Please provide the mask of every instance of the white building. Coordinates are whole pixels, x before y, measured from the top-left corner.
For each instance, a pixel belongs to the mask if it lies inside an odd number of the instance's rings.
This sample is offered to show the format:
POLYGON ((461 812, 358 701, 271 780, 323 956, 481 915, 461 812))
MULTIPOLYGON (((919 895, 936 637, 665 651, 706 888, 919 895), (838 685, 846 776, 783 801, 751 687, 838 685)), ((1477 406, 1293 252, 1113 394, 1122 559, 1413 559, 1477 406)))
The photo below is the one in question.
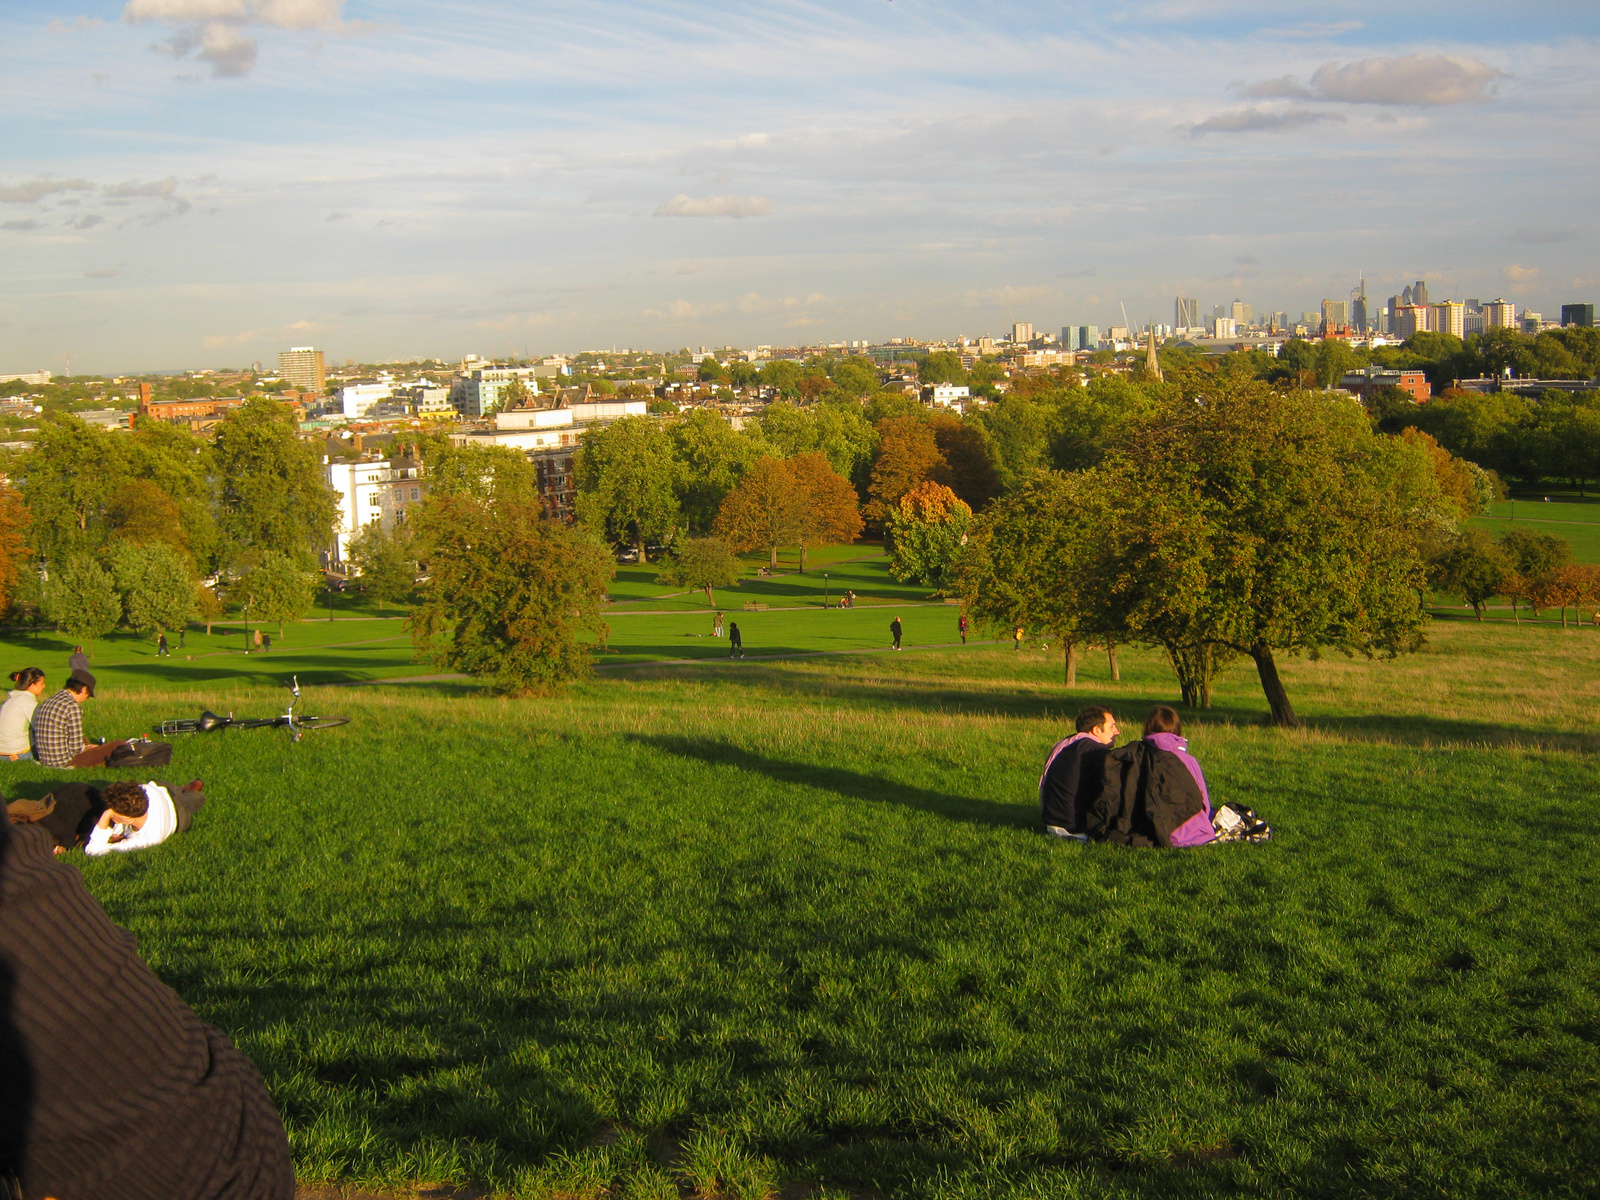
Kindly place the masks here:
POLYGON ((452 406, 466 418, 477 419, 500 404, 501 393, 515 380, 520 381, 530 394, 536 394, 539 389, 538 378, 551 378, 563 372, 565 366, 542 364, 526 367, 494 367, 480 366, 465 370, 452 381, 450 397, 452 406))
POLYGON ((923 389, 922 396, 924 402, 937 407, 958 407, 970 398, 970 387, 963 385, 946 384, 933 385, 923 389))
POLYGON ((339 496, 332 561, 340 564, 347 559, 349 540, 375 519, 387 530, 407 519, 407 512, 422 501, 426 493, 422 467, 415 460, 395 460, 330 461, 324 467, 327 484, 339 496))
POLYGON ((460 433, 451 436, 452 444, 463 446, 503 446, 529 451, 575 445, 583 432, 592 425, 609 423, 623 418, 647 415, 647 400, 618 400, 574 404, 564 408, 520 409, 495 413, 495 430, 460 433))
POLYGON ((376 381, 366 380, 347 383, 340 388, 338 393, 341 412, 347 418, 358 418, 368 416, 374 407, 390 398, 394 392, 392 380, 381 379, 376 381))
POLYGON ((35 373, 11 374, 0 374, 0 384, 19 381, 26 384, 43 386, 49 384, 53 376, 51 371, 43 370, 35 373))

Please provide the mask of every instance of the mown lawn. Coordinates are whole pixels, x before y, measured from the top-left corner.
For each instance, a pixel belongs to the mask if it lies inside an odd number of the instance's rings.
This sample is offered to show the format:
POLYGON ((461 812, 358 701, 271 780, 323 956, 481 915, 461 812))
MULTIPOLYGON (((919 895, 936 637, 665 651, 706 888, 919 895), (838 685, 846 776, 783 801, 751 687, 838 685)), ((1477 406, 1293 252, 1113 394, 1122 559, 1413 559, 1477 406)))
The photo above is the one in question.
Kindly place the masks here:
MULTIPOLYGON (((1190 731, 1217 797, 1254 804, 1278 829, 1274 843, 1173 853, 1055 844, 1034 833, 1037 771, 1067 716, 1089 699, 1111 701, 1128 725, 1176 689, 1155 656, 1124 650, 1121 684, 1091 658, 1076 692, 1061 689, 1057 654, 995 647, 613 672, 552 699, 499 702, 456 684, 313 690, 308 707, 355 718, 292 747, 279 732, 230 733, 180 742, 172 778, 203 777, 212 800, 188 836, 115 862, 71 858, 160 974, 255 1057, 287 1119, 303 1180, 399 1187, 419 1181, 481 1184, 511 1196, 813 1195, 835 1197, 1590 1196, 1600 1189, 1600 841, 1595 834, 1600 640, 1585 630, 1438 623, 1429 650, 1395 664, 1291 662, 1285 673, 1307 728, 1272 731, 1251 672, 1234 666, 1190 731)), ((152 677, 92 703, 89 732, 112 734, 215 703, 213 686, 152 677)), ((40 795, 52 773, 10 766, 6 794, 40 795)), ((280 695, 260 688, 227 696, 239 712, 275 712, 280 695)))

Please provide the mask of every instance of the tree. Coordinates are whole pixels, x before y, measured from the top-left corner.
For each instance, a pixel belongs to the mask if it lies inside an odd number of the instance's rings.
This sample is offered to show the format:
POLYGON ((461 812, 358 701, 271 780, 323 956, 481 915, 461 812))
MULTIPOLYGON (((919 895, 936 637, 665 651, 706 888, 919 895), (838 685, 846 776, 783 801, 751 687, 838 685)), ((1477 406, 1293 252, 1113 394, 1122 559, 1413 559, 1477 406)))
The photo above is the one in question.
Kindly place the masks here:
POLYGON ((589 528, 548 521, 534 504, 492 504, 467 496, 431 496, 417 519, 417 530, 430 573, 412 617, 413 638, 419 653, 438 666, 488 680, 495 691, 516 697, 550 690, 565 681, 584 677, 592 671, 591 653, 604 645, 609 629, 599 615, 616 566, 589 528))
POLYGON ((33 518, 32 542, 40 558, 51 563, 64 563, 68 558, 97 551, 106 537, 106 510, 117 487, 127 474, 126 439, 111 437, 68 413, 49 412, 41 419, 31 448, 21 456, 16 473, 23 480, 22 493, 33 518))
POLYGON ((139 545, 115 538, 108 546, 107 556, 128 626, 137 631, 157 634, 181 628, 197 615, 193 566, 188 556, 169 544, 162 542, 139 545))
POLYGON ((879 447, 870 478, 866 516, 878 522, 885 521, 904 495, 919 484, 930 479, 948 486, 951 481, 949 466, 938 446, 933 430, 925 420, 910 416, 884 418, 878 422, 879 447))
POLYGON ((531 390, 521 377, 513 377, 504 387, 499 390, 497 406, 499 411, 509 411, 529 405, 535 399, 536 393, 531 390))
POLYGON ((299 559, 283 552, 267 551, 260 555, 231 588, 234 597, 247 607, 251 616, 258 621, 277 624, 281 639, 286 623, 300 620, 315 602, 319 583, 317 573, 303 566, 299 559))
POLYGON ((1047 410, 1037 402, 1017 396, 1008 396, 983 410, 979 417, 994 448, 1000 482, 1004 489, 1014 489, 1028 476, 1046 466, 1045 457, 1048 446, 1047 410))
POLYGON ((949 466, 951 488, 973 511, 981 511, 1000 493, 1001 487, 990 441, 981 423, 974 421, 965 421, 953 414, 937 411, 930 414, 929 423, 934 433, 936 444, 949 466))
POLYGON ((112 575, 87 555, 78 555, 52 570, 44 590, 44 612, 48 618, 75 640, 88 644, 92 656, 94 641, 111 631, 122 617, 122 606, 112 575))
POLYGON ((1362 357, 1345 342, 1331 337, 1323 340, 1316 348, 1314 370, 1319 384, 1325 388, 1331 388, 1341 380, 1346 373, 1362 365, 1362 357))
POLYGON ((539 495, 535 468, 524 453, 508 447, 454 446, 439 438, 423 445, 422 455, 428 479, 430 495, 448 495, 519 504, 537 503, 539 495))
POLYGON ((916 581, 943 591, 950 569, 966 543, 973 520, 972 509, 948 487, 928 480, 903 496, 887 523, 893 546, 890 573, 901 581, 916 581))
POLYGON ((31 522, 31 516, 20 494, 6 486, 0 485, 0 614, 10 607, 19 585, 28 579, 33 572, 25 534, 31 522))
POLYGON ((113 537, 128 544, 140 546, 162 543, 189 557, 188 539, 177 504, 155 483, 146 479, 128 479, 122 483, 110 497, 107 513, 113 537))
POLYGON ((861 357, 850 357, 839 361, 832 372, 833 383, 848 396, 859 397, 870 395, 879 389, 880 383, 877 371, 868 360, 861 357))
POLYGON ((205 623, 207 636, 211 635, 214 621, 221 619, 225 614, 225 606, 214 588, 197 583, 195 587, 195 598, 197 617, 205 623))
POLYGON ((698 407, 672 424, 670 431, 674 456, 678 464, 677 483, 679 507, 692 535, 701 536, 709 531, 726 495, 739 481, 760 452, 757 442, 743 431, 735 431, 726 419, 714 411, 698 407))
POLYGON ((215 464, 220 490, 220 526, 233 560, 252 550, 268 556, 286 556, 309 566, 314 549, 327 545, 336 512, 336 501, 310 445, 299 440, 290 410, 278 401, 254 397, 231 411, 216 427, 214 447, 215 464))
POLYGON ((800 548, 800 572, 804 573, 807 548, 811 546, 852 542, 861 534, 863 526, 856 493, 848 481, 834 470, 827 457, 820 453, 799 454, 786 464, 799 504, 799 520, 795 538, 800 548))
POLYGON ((962 365, 960 356, 950 351, 938 351, 925 355, 918 364, 918 379, 924 385, 946 384, 965 384, 968 380, 968 374, 962 365))
POLYGON ((413 541, 408 527, 402 522, 386 532, 381 521, 375 520, 363 527, 349 543, 349 555, 368 592, 377 600, 380 608, 387 602, 401 603, 409 598, 415 587, 417 572, 413 541))
POLYGON ((1485 603, 1501 591, 1512 568, 1508 557, 1484 529, 1468 528, 1450 539, 1430 564, 1430 582, 1436 587, 1458 592, 1473 609, 1476 619, 1482 622, 1485 603))
POLYGON ((738 553, 763 547, 769 551, 769 567, 776 569, 778 547, 794 543, 799 539, 806 519, 803 510, 804 500, 797 491, 792 470, 785 461, 765 454, 754 464, 741 482, 726 497, 714 525, 715 533, 738 553))
POLYGON ((631 417, 583 433, 575 466, 577 518, 611 543, 627 543, 636 546, 641 564, 645 562, 646 541, 670 539, 681 515, 677 497, 678 473, 670 437, 661 422, 651 417, 631 417))
POLYGON ((720 538, 691 538, 680 542, 676 548, 674 559, 657 574, 657 583, 705 591, 709 607, 715 607, 713 589, 720 587, 737 586, 743 572, 743 564, 720 538))

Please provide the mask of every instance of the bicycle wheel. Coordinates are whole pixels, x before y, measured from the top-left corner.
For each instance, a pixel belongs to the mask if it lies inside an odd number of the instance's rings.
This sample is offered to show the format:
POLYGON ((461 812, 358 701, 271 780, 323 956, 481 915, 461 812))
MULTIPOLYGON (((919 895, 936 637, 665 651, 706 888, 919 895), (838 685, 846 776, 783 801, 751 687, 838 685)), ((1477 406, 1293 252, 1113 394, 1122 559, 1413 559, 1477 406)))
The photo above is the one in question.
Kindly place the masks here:
POLYGON ((324 729, 347 725, 350 719, 341 717, 324 717, 308 716, 296 718, 295 725, 303 730, 324 729))
POLYGON ((198 721, 193 719, 175 719, 161 722, 156 728, 156 732, 165 736, 180 734, 190 734, 199 732, 200 726, 198 721))

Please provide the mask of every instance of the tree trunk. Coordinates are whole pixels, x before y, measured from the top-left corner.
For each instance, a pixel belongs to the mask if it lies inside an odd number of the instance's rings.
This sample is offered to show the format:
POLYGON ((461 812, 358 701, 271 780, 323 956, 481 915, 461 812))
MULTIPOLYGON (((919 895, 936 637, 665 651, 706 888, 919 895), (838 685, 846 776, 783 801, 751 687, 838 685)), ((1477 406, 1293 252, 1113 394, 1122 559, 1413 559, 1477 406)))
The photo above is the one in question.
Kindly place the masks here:
POLYGON ((1078 661, 1077 644, 1074 639, 1068 638, 1065 645, 1064 654, 1064 682, 1067 687, 1076 687, 1078 661))
POLYGON ((1475 602, 1472 607, 1474 611, 1476 620, 1481 623, 1483 620, 1482 606, 1475 602))
POLYGON ((636 542, 636 547, 638 558, 638 563, 642 568, 647 562, 645 543, 642 535, 636 542))
POLYGON ((1249 651, 1255 662, 1264 693, 1269 703, 1273 724, 1284 727, 1298 727, 1299 723, 1278 673, 1271 647, 1264 643, 1258 643, 1249 651))
POLYGON ((778 546, 775 544, 769 546, 769 570, 775 574, 778 566, 778 546))
POLYGON ((804 575, 806 562, 806 546, 802 542, 799 547, 799 573, 804 575))
POLYGON ((1120 668, 1118 660, 1116 644, 1113 640, 1107 639, 1107 651, 1111 681, 1120 681, 1120 668))

